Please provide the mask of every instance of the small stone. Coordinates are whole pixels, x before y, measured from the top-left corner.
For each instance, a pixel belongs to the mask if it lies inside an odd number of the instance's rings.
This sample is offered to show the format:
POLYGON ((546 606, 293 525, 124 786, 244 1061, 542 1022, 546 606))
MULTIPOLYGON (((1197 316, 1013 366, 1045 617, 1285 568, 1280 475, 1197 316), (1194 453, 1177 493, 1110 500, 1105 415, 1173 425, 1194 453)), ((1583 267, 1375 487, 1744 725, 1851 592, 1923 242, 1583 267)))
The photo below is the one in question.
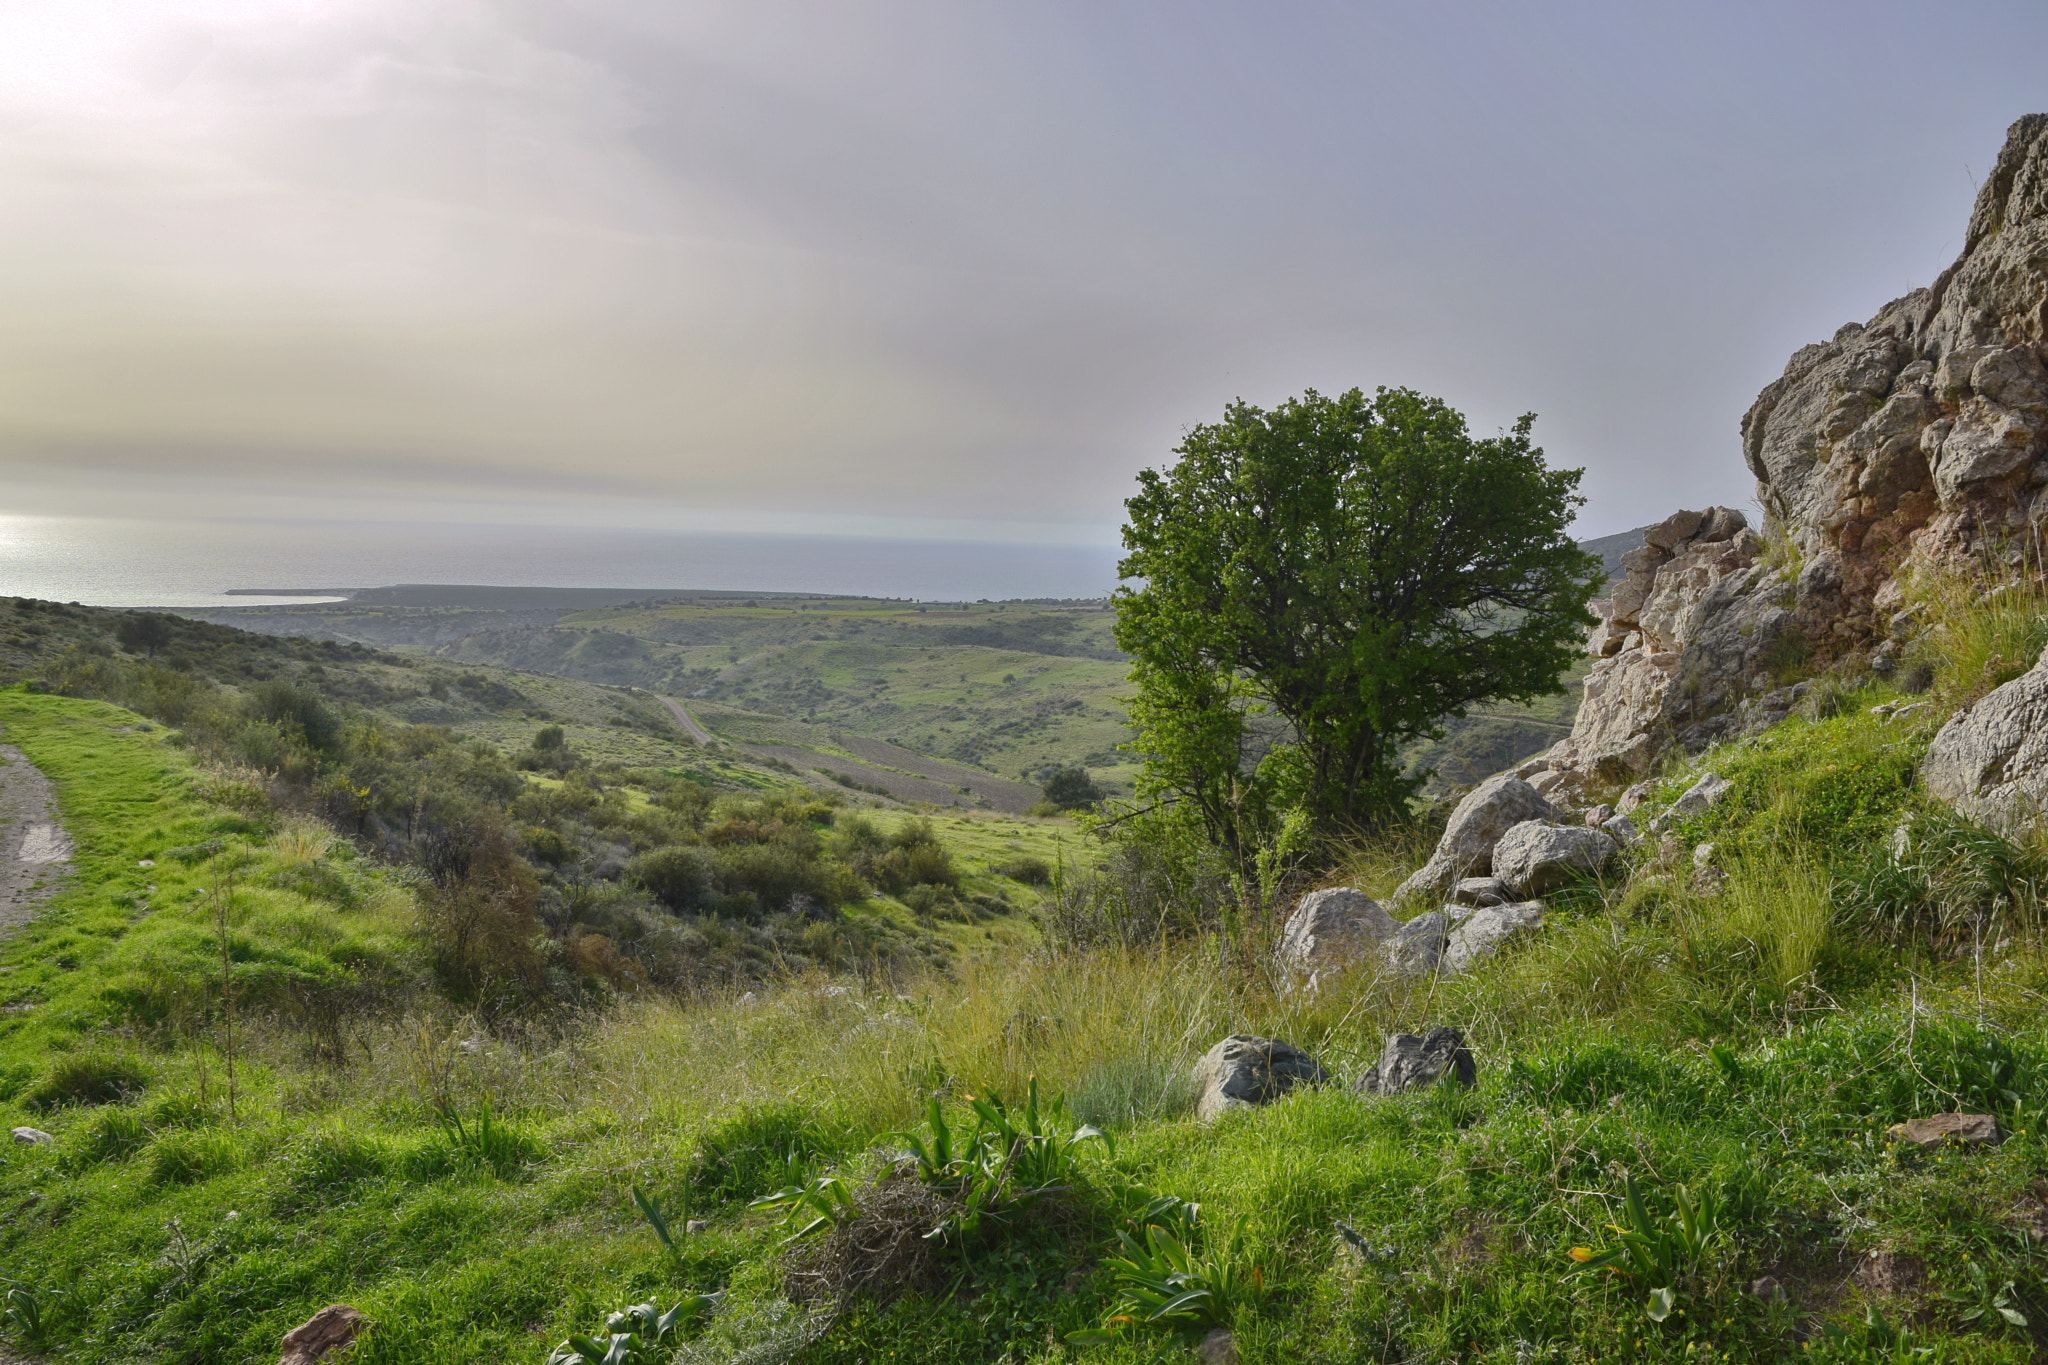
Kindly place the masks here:
POLYGON ((1767 1302, 1783 1302, 1786 1298, 1786 1291, 1780 1282, 1774 1277, 1766 1275, 1753 1280, 1749 1287, 1749 1291, 1752 1296, 1767 1302))
POLYGON ((1385 956, 1388 969, 1396 976, 1422 976, 1437 969, 1450 926, 1448 917, 1442 911, 1430 911, 1417 916, 1402 925, 1399 930, 1386 944, 1385 956))
POLYGON ((1232 1333, 1229 1328, 1217 1327, 1210 1330, 1196 1347, 1197 1354, 1206 1365, 1239 1365, 1240 1358, 1232 1333))
POLYGON ((1692 856, 1693 866, 1697 869, 1705 868, 1713 864, 1717 847, 1714 843, 1706 842, 1695 846, 1692 856))
POLYGON ((1616 815, 1599 826, 1601 830, 1625 847, 1633 846, 1641 837, 1631 819, 1626 815, 1616 815))
POLYGON ((1995 1116, 1980 1114, 1940 1113, 1895 1125, 1887 1130, 1887 1136, 1898 1142, 1910 1143, 1923 1148, 1936 1147, 1950 1141, 1972 1146, 1996 1145, 2004 1139, 1995 1116))
POLYGON ((17 1126, 12 1129, 13 1142, 19 1145, 52 1145, 55 1141, 54 1136, 45 1131, 27 1126, 17 1126))
POLYGON ((710 1221, 702 1219, 689 1219, 685 1226, 686 1235, 696 1235, 707 1231, 710 1227, 710 1221))
POLYGON ((1617 814, 1613 806, 1604 803, 1594 806, 1585 813, 1585 824, 1590 827, 1599 828, 1604 825, 1617 814))
POLYGON ((309 1320, 285 1335, 281 1344, 284 1349, 279 1365, 312 1365, 332 1352, 338 1352, 349 1346, 365 1319, 362 1313, 347 1305, 331 1305, 314 1314, 309 1320))

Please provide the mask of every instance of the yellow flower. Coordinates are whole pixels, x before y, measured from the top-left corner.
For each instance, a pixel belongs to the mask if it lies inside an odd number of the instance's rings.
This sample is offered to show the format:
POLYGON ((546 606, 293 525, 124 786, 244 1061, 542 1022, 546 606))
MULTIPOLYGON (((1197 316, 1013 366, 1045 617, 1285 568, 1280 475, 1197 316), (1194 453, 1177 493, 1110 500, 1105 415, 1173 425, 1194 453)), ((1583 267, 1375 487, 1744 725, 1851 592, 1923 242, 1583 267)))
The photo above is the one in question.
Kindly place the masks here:
POLYGON ((1584 1263, 1593 1259, 1594 1253, 1590 1248, 1581 1246, 1569 1248, 1568 1254, 1575 1262, 1584 1263))

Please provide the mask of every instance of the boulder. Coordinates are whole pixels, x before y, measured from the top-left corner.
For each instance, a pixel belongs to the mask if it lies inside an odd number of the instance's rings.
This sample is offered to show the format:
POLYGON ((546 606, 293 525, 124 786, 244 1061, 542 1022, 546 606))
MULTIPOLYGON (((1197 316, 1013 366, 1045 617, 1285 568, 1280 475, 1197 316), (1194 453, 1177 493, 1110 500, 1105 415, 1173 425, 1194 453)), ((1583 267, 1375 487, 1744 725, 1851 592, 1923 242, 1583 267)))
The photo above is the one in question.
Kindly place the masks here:
POLYGON ((1209 1330, 1195 1347, 1196 1355, 1206 1365, 1239 1365, 1240 1357, 1232 1331, 1226 1327, 1218 1326, 1209 1330))
POLYGON ((1615 856, 1620 845, 1604 830, 1532 820, 1516 825, 1504 834, 1495 848, 1493 861, 1496 876, 1517 898, 1528 899, 1564 885, 1580 877, 1599 873, 1615 856))
POLYGON ((1212 1121, 1230 1109, 1261 1105, 1278 1099, 1299 1084, 1321 1084, 1330 1078, 1312 1056, 1288 1043, 1251 1035, 1231 1035, 1212 1047, 1195 1065, 1192 1076, 1198 1093, 1197 1118, 1204 1122, 1212 1121))
POLYGON ((43 1130, 26 1126, 17 1126, 12 1129, 12 1141, 18 1145, 52 1145, 55 1141, 54 1136, 43 1130))
POLYGON ((1286 922, 1275 955, 1285 977, 1306 977, 1313 987, 1325 973, 1336 973, 1379 956, 1385 945, 1400 929, 1400 924, 1377 903, 1354 888, 1332 888, 1312 892, 1302 898, 1286 922))
POLYGON ((1494 953, 1512 937, 1541 928, 1545 909, 1539 900, 1475 909, 1451 931, 1445 945, 1441 969, 1448 975, 1468 970, 1473 963, 1494 953))
POLYGON ((1513 899, 1503 882, 1497 877, 1488 876, 1461 879, 1454 889, 1452 898, 1455 903, 1465 906, 1482 906, 1503 904, 1513 899))
POLYGON ((1972 1146, 1998 1145, 2004 1138, 1995 1116, 1980 1114, 1941 1113, 1894 1125, 1887 1130, 1887 1136, 1896 1142, 1913 1144, 1923 1148, 1937 1147, 1949 1142, 1972 1146))
POLYGON ((1460 879, 1491 872, 1493 847, 1508 829, 1526 820, 1555 818, 1556 812, 1550 803, 1528 783, 1509 772, 1488 779, 1461 800, 1453 811, 1445 831, 1430 859, 1395 892, 1395 903, 1412 898, 1442 899, 1460 879))
POLYGON ((2048 651, 2030 671, 1996 689, 1949 720, 1937 733, 1920 765, 1920 779, 1927 790, 1969 816, 2010 831, 2026 821, 2039 819, 2048 806, 2048 651))
POLYGON ((1430 911, 1417 916, 1401 925, 1399 931, 1386 943, 1384 951, 1387 970, 1395 976, 1423 976, 1437 969, 1451 925, 1450 917, 1442 911, 1430 911))
POLYGON ((1732 787, 1732 783, 1710 772, 1705 774, 1675 800, 1669 808, 1650 823, 1649 830, 1651 834, 1661 834, 1672 825, 1702 813, 1718 802, 1732 787))
POLYGON ((1641 837, 1631 819, 1626 815, 1615 815, 1601 824, 1599 828, 1611 837, 1622 847, 1630 847, 1637 843, 1641 837))
POLYGON ((344 1305, 331 1305, 316 1313, 304 1323, 288 1332, 282 1340, 283 1353, 278 1365, 312 1365, 332 1352, 339 1352, 347 1348, 366 1319, 357 1309, 344 1305))
POLYGON ((1422 1036, 1400 1033, 1388 1036, 1380 1060, 1360 1077, 1353 1089, 1363 1095, 1391 1095, 1428 1086, 1445 1079, 1462 1088, 1470 1088, 1476 1081, 1476 1064, 1458 1029, 1438 1026, 1422 1036))

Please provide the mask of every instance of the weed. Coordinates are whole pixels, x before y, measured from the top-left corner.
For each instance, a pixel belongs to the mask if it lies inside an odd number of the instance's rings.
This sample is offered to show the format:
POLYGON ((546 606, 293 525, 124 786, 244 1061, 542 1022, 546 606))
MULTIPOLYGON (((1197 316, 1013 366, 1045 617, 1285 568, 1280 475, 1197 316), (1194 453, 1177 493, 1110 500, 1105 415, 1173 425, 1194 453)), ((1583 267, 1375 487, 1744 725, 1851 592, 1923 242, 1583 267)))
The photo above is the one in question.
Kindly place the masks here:
POLYGON ((1012 1113, 994 1093, 969 1098, 976 1124, 956 1141, 936 1097, 929 1101, 926 1132, 898 1135, 914 1158, 920 1180, 946 1194, 954 1206, 945 1220, 925 1235, 929 1238, 972 1240, 981 1232, 984 1216, 1002 1220, 1012 1210, 1066 1188, 1074 1173, 1076 1148, 1089 1141, 1100 1141, 1114 1153, 1114 1141, 1102 1130, 1086 1124, 1065 1133, 1064 1099, 1055 1098, 1042 1115, 1036 1078, 1029 1081, 1026 1104, 1021 1112, 1012 1113))
POLYGON ((1069 1333, 1066 1339, 1074 1345, 1107 1345, 1131 1334, 1165 1334, 1171 1344, 1187 1347, 1197 1344, 1212 1328, 1228 1324, 1237 1308, 1257 1302, 1265 1293, 1263 1270, 1246 1256, 1244 1244, 1246 1219, 1241 1216, 1221 1244, 1201 1251, 1190 1248, 1200 1231, 1199 1206, 1168 1198, 1153 1201, 1140 1216, 1138 1235, 1120 1229, 1117 1234, 1123 1254, 1104 1261, 1116 1279, 1118 1296, 1102 1327, 1069 1333))
POLYGON ((538 1144, 528 1135, 496 1118, 489 1101, 485 1099, 474 1122, 466 1122, 452 1105, 436 1111, 436 1119, 447 1148, 461 1162, 490 1170, 502 1180, 514 1180, 528 1166, 544 1156, 538 1144))
POLYGON ((1942 1298, 1957 1306, 1957 1319, 1985 1328, 2003 1325, 2024 1329, 2028 1326, 2028 1318, 2018 1309, 2015 1281, 1996 1282, 1976 1260, 1972 1259, 1964 1262, 1965 1286, 1943 1293, 1942 1298))
POLYGON ((585 1336, 570 1336, 548 1358, 547 1365, 667 1365, 680 1345, 684 1329, 713 1306, 712 1298, 704 1295, 693 1295, 680 1300, 664 1314, 652 1302, 637 1304, 606 1316, 607 1338, 601 1342, 585 1336))
POLYGON ((1674 1311, 1680 1287, 1694 1285, 1721 1241, 1720 1202, 1710 1191, 1702 1190, 1695 1200, 1681 1184, 1670 1190, 1675 1213, 1667 1217, 1653 1217, 1648 1211, 1638 1182, 1631 1176, 1625 1182, 1624 1214, 1628 1226, 1609 1224, 1616 1237, 1612 1245, 1600 1251, 1576 1246, 1568 1253, 1580 1272, 1606 1271, 1629 1279, 1649 1292, 1644 1312, 1651 1321, 1662 1323, 1674 1311))

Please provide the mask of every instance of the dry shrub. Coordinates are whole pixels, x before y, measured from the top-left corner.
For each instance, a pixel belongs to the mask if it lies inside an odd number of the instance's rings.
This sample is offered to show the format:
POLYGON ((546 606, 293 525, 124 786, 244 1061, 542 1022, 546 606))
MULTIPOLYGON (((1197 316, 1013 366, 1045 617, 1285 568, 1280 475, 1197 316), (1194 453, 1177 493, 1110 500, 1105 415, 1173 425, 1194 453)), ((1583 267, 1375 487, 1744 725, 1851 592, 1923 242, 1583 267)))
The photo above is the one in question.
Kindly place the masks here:
POLYGON ((906 1170, 893 1170, 858 1195, 856 1217, 813 1242, 800 1245, 787 1260, 784 1291, 794 1303, 843 1303, 860 1293, 885 1302, 907 1291, 930 1295, 942 1290, 947 1280, 945 1249, 926 1235, 958 1210, 957 1202, 906 1170))

